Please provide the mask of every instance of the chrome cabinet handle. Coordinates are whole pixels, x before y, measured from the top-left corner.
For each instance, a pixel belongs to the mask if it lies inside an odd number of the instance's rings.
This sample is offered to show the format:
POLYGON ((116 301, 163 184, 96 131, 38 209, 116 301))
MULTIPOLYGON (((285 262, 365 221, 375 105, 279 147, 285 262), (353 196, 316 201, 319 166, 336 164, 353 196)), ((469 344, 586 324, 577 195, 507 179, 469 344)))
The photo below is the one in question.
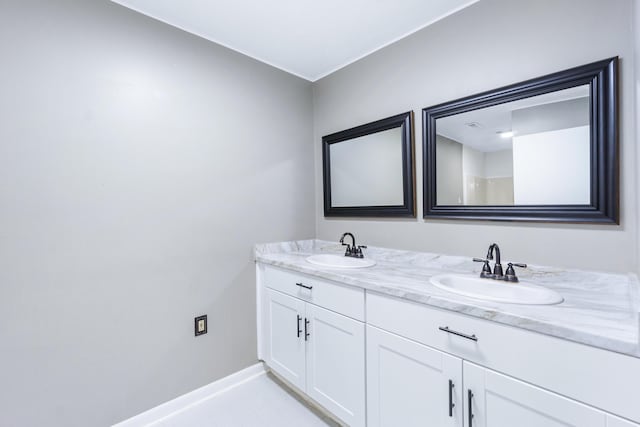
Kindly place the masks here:
POLYGON ((443 326, 439 327, 439 330, 467 339, 477 342, 478 338, 475 334, 471 335, 465 334, 451 329, 447 326, 441 327, 443 326))
POLYGON ((468 393, 468 427, 472 427, 473 425, 473 420, 474 416, 472 408, 472 403, 474 395, 472 391, 469 388, 468 393))
POLYGON ((302 319, 303 318, 299 315, 297 315, 297 338, 299 338, 302 331, 300 327, 300 322, 302 319))
POLYGON ((453 417, 453 412, 455 405, 453 401, 453 390, 455 386, 452 380, 449 380, 449 417, 453 417))
POLYGON ((312 288, 314 287, 305 285, 302 283, 296 283, 297 286, 300 287, 310 290, 312 290, 312 288))

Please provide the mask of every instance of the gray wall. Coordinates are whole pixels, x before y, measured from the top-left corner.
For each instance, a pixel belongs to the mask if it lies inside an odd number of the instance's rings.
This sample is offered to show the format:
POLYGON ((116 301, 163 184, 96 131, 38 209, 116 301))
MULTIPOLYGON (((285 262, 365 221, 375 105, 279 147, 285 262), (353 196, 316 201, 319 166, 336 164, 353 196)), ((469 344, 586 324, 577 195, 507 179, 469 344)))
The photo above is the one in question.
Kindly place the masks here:
POLYGON ((62 0, 3 1, 0 8, 0 256, 0 426, 104 426, 125 418, 256 362, 254 267, 251 247, 258 242, 314 237, 312 119, 311 84, 106 1, 62 0), (209 314, 209 334, 193 337, 193 316, 209 314))
MULTIPOLYGON (((359 61, 317 82, 314 86, 314 138, 315 142, 317 237, 336 241, 342 232, 351 231, 365 244, 474 256, 484 255, 489 242, 500 242, 506 259, 545 264, 617 271, 635 270, 637 266, 636 191, 635 183, 636 147, 634 135, 632 0, 603 1, 599 0, 483 0, 359 61), (422 108, 498 87, 609 57, 616 55, 621 57, 620 117, 621 143, 621 226, 548 225, 437 220, 422 221, 422 209, 415 220, 329 219, 322 216, 321 139, 324 135, 411 109, 417 112, 416 129, 416 158, 421 159, 421 121, 419 112, 422 108)), ((417 161, 417 205, 422 206, 421 161, 417 161)))

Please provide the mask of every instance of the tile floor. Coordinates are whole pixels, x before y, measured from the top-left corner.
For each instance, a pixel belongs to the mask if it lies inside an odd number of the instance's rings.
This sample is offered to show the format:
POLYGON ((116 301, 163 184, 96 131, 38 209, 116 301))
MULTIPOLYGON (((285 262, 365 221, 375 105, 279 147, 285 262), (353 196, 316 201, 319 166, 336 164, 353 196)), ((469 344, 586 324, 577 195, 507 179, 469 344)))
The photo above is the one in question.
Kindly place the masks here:
POLYGON ((155 427, 293 427, 325 427, 338 425, 309 407, 287 389, 277 379, 266 373, 248 381, 210 399, 151 425, 155 427))

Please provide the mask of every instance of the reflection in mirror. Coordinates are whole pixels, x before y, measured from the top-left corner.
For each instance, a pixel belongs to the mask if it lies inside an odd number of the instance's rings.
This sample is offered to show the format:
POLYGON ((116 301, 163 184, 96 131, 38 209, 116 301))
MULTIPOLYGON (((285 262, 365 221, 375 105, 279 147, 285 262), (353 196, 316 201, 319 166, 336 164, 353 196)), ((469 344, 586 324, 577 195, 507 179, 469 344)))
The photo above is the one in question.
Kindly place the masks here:
POLYGON ((590 111, 589 85, 580 86, 437 119, 436 124, 436 162, 437 203, 443 205, 590 205, 590 111))
POLYGON ((619 224, 619 190, 617 88, 618 58, 613 57, 423 109, 423 214, 425 218, 472 219, 619 224))
POLYGON ((398 127, 387 130, 347 140, 330 146, 331 163, 330 167, 331 187, 331 205, 335 207, 382 206, 403 205, 402 138, 402 129, 398 127))
POLYGON ((328 135, 323 137, 323 163, 324 209, 325 216, 415 216, 415 210, 412 111, 328 135))

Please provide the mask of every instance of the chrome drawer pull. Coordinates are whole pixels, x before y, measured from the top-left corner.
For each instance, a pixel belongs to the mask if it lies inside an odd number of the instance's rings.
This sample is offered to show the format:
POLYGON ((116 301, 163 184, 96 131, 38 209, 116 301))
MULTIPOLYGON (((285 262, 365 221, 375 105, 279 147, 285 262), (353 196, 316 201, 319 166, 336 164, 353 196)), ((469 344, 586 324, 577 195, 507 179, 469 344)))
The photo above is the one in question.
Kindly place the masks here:
POLYGON ((312 290, 312 288, 314 287, 305 285, 302 283, 296 283, 297 286, 300 287, 310 290, 312 290))
POLYGON ((456 331, 452 330, 447 326, 443 327, 439 327, 439 330, 458 336, 477 342, 479 340, 478 339, 475 334, 471 335, 466 334, 456 331))

